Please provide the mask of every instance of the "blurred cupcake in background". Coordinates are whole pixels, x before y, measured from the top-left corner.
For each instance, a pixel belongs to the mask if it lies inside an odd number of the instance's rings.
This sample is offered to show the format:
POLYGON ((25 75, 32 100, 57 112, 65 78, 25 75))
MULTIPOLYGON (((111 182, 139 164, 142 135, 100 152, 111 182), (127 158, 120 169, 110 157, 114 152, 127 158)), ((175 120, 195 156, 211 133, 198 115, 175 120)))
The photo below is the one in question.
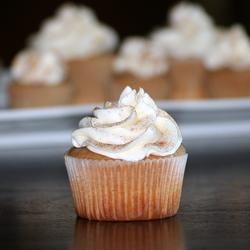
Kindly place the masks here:
POLYGON ((13 60, 10 70, 11 76, 11 82, 8 89, 9 97, 9 106, 12 108, 40 107, 45 106, 66 105, 71 103, 73 95, 73 90, 72 86, 67 78, 67 67, 58 55, 51 51, 41 51, 26 49, 17 54, 13 60))
POLYGON ((250 41, 248 36, 244 28, 240 25, 235 25, 228 29, 223 29, 219 30, 218 35, 217 41, 211 49, 207 51, 206 57, 204 59, 204 63, 209 71, 208 80, 208 85, 210 97, 215 98, 245 97, 250 96, 250 41))
POLYGON ((205 84, 206 74, 206 70, 203 64, 203 59, 207 50, 213 45, 216 39, 216 30, 212 19, 200 5, 186 2, 181 2, 172 8, 168 14, 168 26, 153 31, 150 36, 154 44, 164 49, 169 56, 171 64, 170 69, 170 76, 174 84, 174 86, 171 98, 176 99, 200 99, 206 97, 206 89, 205 84))
POLYGON ((112 28, 100 22, 95 14, 93 10, 83 5, 76 5, 72 3, 66 3, 58 8, 58 9, 54 16, 44 21, 38 33, 32 36, 28 44, 33 48, 45 50, 53 50, 61 56, 67 64, 69 68, 69 76, 73 81, 77 88, 73 101, 74 104, 94 102, 104 102, 103 82, 110 74, 113 57, 113 54, 118 42, 118 35, 112 28))
POLYGON ((146 92, 150 92, 153 99, 167 99, 170 95, 171 87, 168 74, 169 64, 167 58, 163 49, 153 44, 152 42, 145 38, 137 36, 132 36, 125 39, 121 45, 113 62, 113 68, 111 80, 108 83, 107 89, 109 94, 108 98, 112 100, 117 100, 125 87, 129 84, 134 89, 144 88, 146 92))

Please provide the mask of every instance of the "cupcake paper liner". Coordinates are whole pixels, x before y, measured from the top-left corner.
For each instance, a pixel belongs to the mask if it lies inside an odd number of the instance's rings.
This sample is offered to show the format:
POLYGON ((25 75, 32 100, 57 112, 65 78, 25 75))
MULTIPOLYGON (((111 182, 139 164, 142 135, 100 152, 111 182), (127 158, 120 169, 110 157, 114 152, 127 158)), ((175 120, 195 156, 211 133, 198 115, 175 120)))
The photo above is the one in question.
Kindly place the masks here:
POLYGON ((249 85, 250 77, 250 70, 240 71, 235 71, 228 69, 223 69, 215 71, 210 71, 208 77, 208 88, 209 94, 211 98, 226 98, 245 97, 249 97, 250 95, 250 83, 249 85))
POLYGON ((104 102, 106 98, 105 97, 105 84, 106 80, 110 77, 111 73, 112 63, 114 55, 113 53, 108 53, 102 55, 87 59, 83 60, 79 59, 80 60, 73 60, 68 62, 69 73, 69 77, 72 81, 76 89, 72 102, 72 104, 91 103, 100 102, 104 102))
POLYGON ((67 82, 56 85, 49 86, 41 84, 37 84, 23 85, 19 83, 13 82, 9 85, 8 94, 9 92, 9 104, 11 108, 18 108, 41 107, 46 107, 62 105, 67 105, 71 103, 75 89, 70 82, 67 82))
POLYGON ((181 156, 160 158, 151 160, 149 159, 134 162, 119 160, 100 161, 74 158, 66 154, 64 157, 72 192, 74 202, 77 215, 85 219, 104 221, 129 221, 158 219, 172 216, 177 213, 180 201, 183 179, 187 158, 187 154, 181 156))
POLYGON ((207 72, 204 66, 200 60, 192 59, 173 59, 171 62, 170 73, 169 71, 170 78, 173 84, 173 88, 169 99, 178 99, 182 100, 189 99, 202 99, 207 98, 206 82, 207 72))
POLYGON ((160 100, 164 100, 170 97, 172 89, 172 85, 170 80, 169 79, 169 74, 167 73, 148 78, 142 78, 133 74, 127 73, 120 74, 118 73, 113 73, 113 74, 108 82, 107 80, 106 87, 106 95, 109 101, 110 100, 115 100, 119 99, 120 94, 128 84, 129 82, 129 86, 133 89, 138 89, 142 86, 145 91, 145 92, 150 93, 150 96, 154 99, 160 100))

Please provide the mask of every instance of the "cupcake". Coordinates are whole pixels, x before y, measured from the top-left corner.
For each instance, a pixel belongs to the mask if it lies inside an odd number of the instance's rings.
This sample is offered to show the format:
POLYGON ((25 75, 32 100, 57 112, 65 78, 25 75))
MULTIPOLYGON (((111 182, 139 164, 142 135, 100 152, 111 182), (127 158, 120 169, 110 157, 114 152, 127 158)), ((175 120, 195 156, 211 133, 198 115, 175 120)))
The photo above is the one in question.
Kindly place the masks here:
POLYGON ((141 37, 127 37, 122 44, 113 62, 113 72, 110 82, 108 82, 107 91, 107 97, 111 100, 116 100, 119 98, 120 94, 127 85, 127 82, 133 89, 139 89, 140 86, 147 92, 151 93, 152 99, 165 99, 170 96, 171 86, 168 78, 168 69, 169 67, 167 58, 162 49, 156 46, 146 39, 141 37))
POLYGON ((168 113, 158 108, 150 96, 141 89, 137 92, 127 86, 122 93, 116 105, 106 101, 103 108, 94 108, 93 113, 94 117, 84 117, 79 124, 79 128, 72 133, 72 139, 73 147, 63 155, 67 169, 77 216, 91 220, 108 221, 133 221, 158 219, 172 216, 176 214, 179 207, 187 155, 185 148, 182 144, 182 134, 177 124, 168 113))
POLYGON ((103 84, 105 80, 110 74, 114 51, 118 42, 118 38, 117 34, 113 29, 102 23, 98 20, 93 10, 83 5, 76 5, 72 3, 68 3, 59 7, 55 15, 47 20, 43 23, 39 32, 31 37, 29 44, 32 48, 47 49, 52 49, 58 53, 63 58, 67 64, 69 69, 69 76, 73 81, 76 86, 77 90, 73 99, 73 103, 77 104, 95 102, 104 102, 104 97, 103 84))
POLYGON ((235 25, 228 29, 223 29, 218 31, 218 40, 216 44, 209 50, 204 60, 204 63, 209 71, 208 78, 208 84, 209 94, 211 98, 226 98, 249 97, 250 95, 250 41, 248 36, 244 28, 240 25, 235 25))
POLYGON ((206 52, 215 41, 215 30, 213 21, 203 8, 197 4, 182 2, 172 8, 168 14, 168 25, 165 27, 157 29, 151 33, 150 37, 155 44, 165 49, 170 59, 170 68, 169 73, 174 85, 171 97, 173 99, 202 99, 207 97, 205 81, 206 79, 206 69, 203 63, 203 58, 206 52))
POLYGON ((13 108, 42 107, 60 105, 67 105, 72 102, 73 88, 67 78, 67 69, 65 64, 58 56, 58 55, 51 51, 40 51, 25 49, 17 54, 13 60, 10 71, 11 71, 11 82, 8 89, 9 101, 9 106, 13 108))

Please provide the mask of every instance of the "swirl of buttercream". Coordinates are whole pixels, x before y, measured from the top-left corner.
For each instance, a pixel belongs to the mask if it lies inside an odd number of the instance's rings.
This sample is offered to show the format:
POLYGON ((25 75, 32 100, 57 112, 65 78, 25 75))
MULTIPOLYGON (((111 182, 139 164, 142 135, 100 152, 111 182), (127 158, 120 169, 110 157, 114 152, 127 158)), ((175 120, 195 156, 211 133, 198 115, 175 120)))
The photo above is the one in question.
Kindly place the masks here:
POLYGON ((106 101, 103 109, 97 107, 93 111, 94 117, 84 117, 79 123, 79 128, 72 133, 72 142, 74 146, 78 148, 82 147, 86 147, 93 152, 115 159, 120 159, 132 161, 140 160, 150 155, 166 156, 172 154, 178 149, 182 142, 182 135, 178 126, 172 117, 165 111, 157 108, 156 104, 151 98, 142 88, 137 92, 127 86, 122 93, 117 105, 106 101))
POLYGON ((143 38, 134 36, 129 38, 125 39, 121 46, 118 54, 114 61, 113 66, 114 72, 118 73, 122 73, 127 72, 132 73, 132 74, 142 78, 149 78, 166 73, 168 71, 169 65, 166 55, 163 50, 159 46, 155 46, 151 41, 143 38))
POLYGON ((189 58, 196 58, 201 59, 209 48, 214 44, 216 37, 215 27, 214 23, 212 19, 205 11, 200 5, 191 3, 181 2, 175 6, 171 9, 168 17, 168 21, 169 25, 155 30, 150 34, 153 43, 165 50, 167 54, 174 58, 184 59, 189 58))
POLYGON ((193 34, 196 34, 206 29, 210 29, 214 27, 214 21, 210 15, 208 15, 208 14, 202 6, 196 3, 181 2, 177 4, 170 10, 168 17, 171 28, 172 27, 187 36, 193 36, 193 34))
POLYGON ((211 70, 216 70, 224 68, 228 68, 235 71, 248 70, 250 67, 250 40, 243 26, 238 24, 226 29, 218 29, 218 37, 217 41, 211 49, 207 51, 206 55, 204 59, 204 63, 207 68, 211 70))
POLYGON ((44 50, 51 49, 55 50, 63 59, 68 60, 82 58, 86 59, 90 57, 99 55, 103 53, 110 52, 114 50, 118 42, 118 36, 114 29, 100 22, 97 18, 93 10, 83 5, 77 5, 72 3, 68 3, 61 6, 57 11, 55 15, 44 21, 39 32, 38 32, 30 37, 29 42, 30 47, 44 50))
POLYGON ((26 49, 21 51, 15 56, 11 65, 11 75, 14 81, 16 81, 20 84, 26 85, 29 84, 57 85, 65 81, 66 73, 67 69, 66 66, 60 57, 55 53, 51 51, 41 51, 26 49))

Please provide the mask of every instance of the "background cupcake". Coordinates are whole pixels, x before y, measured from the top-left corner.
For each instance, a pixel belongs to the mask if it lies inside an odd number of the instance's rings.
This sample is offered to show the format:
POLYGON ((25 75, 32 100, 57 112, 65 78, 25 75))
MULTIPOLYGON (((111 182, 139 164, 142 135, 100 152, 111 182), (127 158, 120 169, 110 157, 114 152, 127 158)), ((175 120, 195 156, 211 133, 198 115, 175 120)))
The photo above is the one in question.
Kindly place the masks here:
POLYGON ((73 81, 77 88, 73 101, 74 104, 104 101, 104 97, 103 84, 106 78, 110 75, 111 65, 113 57, 113 53, 116 47, 118 41, 118 37, 116 33, 113 29, 102 23, 98 20, 93 10, 83 5, 76 5, 72 3, 68 3, 59 7, 54 16, 44 22, 39 32, 32 37, 29 44, 31 47, 46 50, 48 49, 56 51, 65 61, 68 65, 69 69, 69 76, 73 81))
POLYGON ((208 84, 209 96, 213 98, 249 97, 250 95, 250 41, 248 36, 244 29, 241 25, 235 25, 228 29, 218 29, 218 36, 217 41, 211 49, 207 51, 207 55, 204 59, 204 63, 209 71, 208 80, 208 84))
POLYGON ((65 105, 71 103, 74 89, 67 78, 67 69, 65 64, 58 56, 58 55, 50 51, 40 51, 27 49, 18 53, 12 62, 11 71, 11 75, 12 81, 9 86, 9 106, 13 108, 38 107, 44 106, 65 105))
POLYGON ((206 74, 206 70, 203 64, 203 58, 206 52, 215 42, 215 30, 212 18, 208 15, 202 7, 197 4, 182 2, 173 7, 167 15, 168 22, 167 26, 156 30, 150 35, 153 42, 158 46, 162 47, 170 57, 170 76, 174 86, 172 93, 171 98, 176 99, 200 99, 206 97, 206 88, 205 84, 206 74))
POLYGON ((152 98, 157 99, 165 99, 170 96, 171 86, 169 81, 168 70, 169 66, 167 58, 164 52, 160 47, 156 46, 150 41, 145 38, 133 36, 135 37, 129 37, 123 41, 113 63, 113 73, 110 81, 107 85, 107 95, 110 100, 117 100, 125 87, 129 84, 134 89, 138 89, 141 87, 147 92, 151 93, 152 98))
POLYGON ((182 143, 182 136, 178 126, 171 116, 164 111, 157 108, 153 100, 141 88, 138 93, 127 86, 122 93, 117 105, 106 102, 103 109, 97 108, 93 111, 94 117, 84 117, 79 124, 79 128, 72 133, 72 140, 74 147, 64 154, 75 206, 77 214, 81 217, 93 220, 110 221, 125 221, 158 219, 172 216, 177 213, 180 201, 184 173, 187 157, 186 151, 182 143))

